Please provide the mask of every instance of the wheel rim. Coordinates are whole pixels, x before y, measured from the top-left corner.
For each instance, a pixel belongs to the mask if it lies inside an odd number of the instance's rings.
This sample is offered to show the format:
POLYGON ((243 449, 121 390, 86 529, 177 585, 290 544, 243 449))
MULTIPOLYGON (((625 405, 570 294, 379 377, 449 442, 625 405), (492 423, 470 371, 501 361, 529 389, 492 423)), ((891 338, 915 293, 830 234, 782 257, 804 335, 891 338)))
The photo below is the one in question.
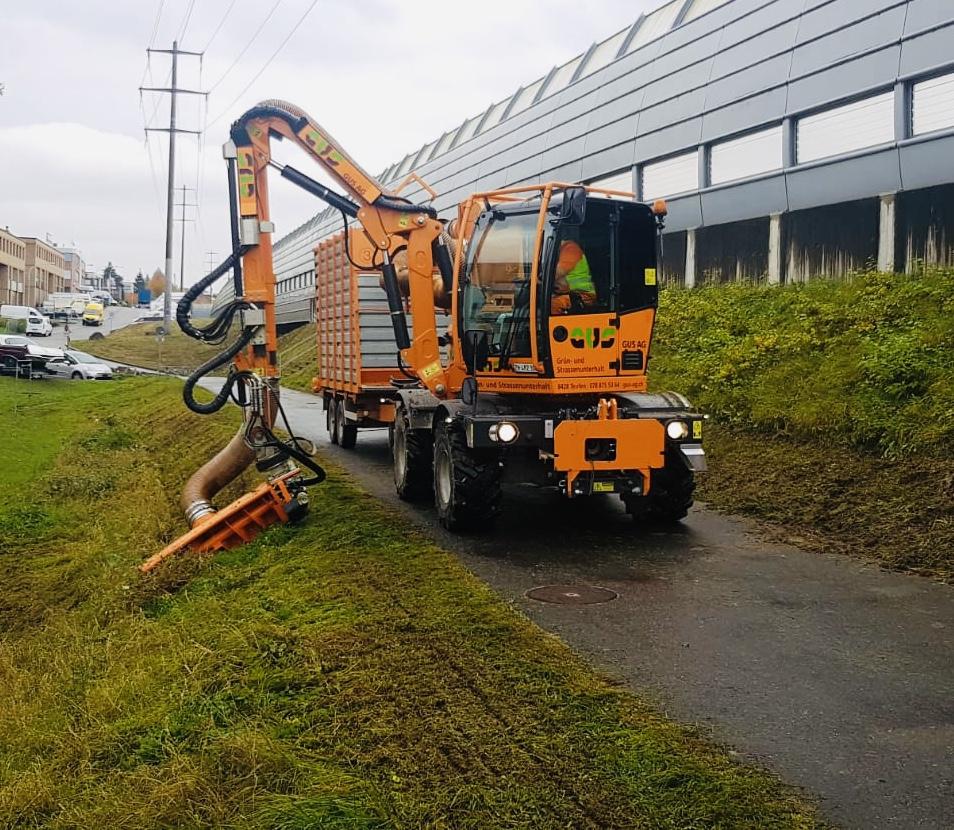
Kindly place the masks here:
POLYGON ((404 481, 406 469, 406 444, 403 426, 397 425, 394 431, 394 441, 393 445, 395 477, 399 484, 404 481))
POLYGON ((452 479, 450 458, 447 452, 443 448, 437 453, 436 474, 436 481, 437 485, 436 490, 438 499, 441 505, 445 506, 450 503, 452 496, 452 479))

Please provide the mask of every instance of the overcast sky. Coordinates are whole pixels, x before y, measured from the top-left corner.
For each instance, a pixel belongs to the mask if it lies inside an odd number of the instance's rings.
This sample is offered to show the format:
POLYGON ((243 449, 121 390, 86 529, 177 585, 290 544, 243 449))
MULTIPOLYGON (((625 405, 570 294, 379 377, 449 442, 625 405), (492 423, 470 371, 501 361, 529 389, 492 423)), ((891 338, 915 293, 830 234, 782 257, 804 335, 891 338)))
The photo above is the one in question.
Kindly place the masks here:
MULTIPOLYGON (((186 212, 198 221, 186 225, 186 283, 204 273, 209 249, 224 257, 228 244, 226 177, 220 151, 231 121, 262 98, 281 98, 301 106, 334 135, 362 166, 374 174, 495 102, 635 20, 641 11, 659 6, 659 0, 482 0, 478 3, 410 4, 389 0, 35 0, 31 3, 1 0, 3 48, 0 52, 0 81, 6 88, 0 100, 0 224, 17 234, 50 238, 61 246, 76 245, 99 272, 110 259, 127 279, 163 266, 167 140, 159 133, 145 143, 143 125, 168 126, 168 96, 140 95, 138 86, 168 86, 168 55, 153 55, 147 66, 146 47, 167 48, 179 36, 180 48, 206 52, 202 61, 180 57, 179 85, 212 91, 207 99, 180 96, 179 127, 206 131, 201 139, 179 136, 177 184, 199 188, 185 196, 201 205, 186 212)), ((271 205, 279 239, 323 206, 273 176, 271 205)), ((317 169, 302 157, 282 152, 284 159, 313 174, 317 169)), ((179 271, 178 225, 174 260, 179 271)))

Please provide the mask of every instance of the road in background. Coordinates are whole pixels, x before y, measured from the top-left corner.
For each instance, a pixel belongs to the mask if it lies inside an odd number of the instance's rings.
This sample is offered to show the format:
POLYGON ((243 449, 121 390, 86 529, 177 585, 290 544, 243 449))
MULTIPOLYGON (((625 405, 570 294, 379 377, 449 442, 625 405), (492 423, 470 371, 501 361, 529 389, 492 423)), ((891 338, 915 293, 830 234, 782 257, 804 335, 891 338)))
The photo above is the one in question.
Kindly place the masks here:
MULTIPOLYGON (((87 340, 94 333, 99 332, 107 336, 112 332, 129 325, 142 315, 147 314, 148 310, 118 306, 110 306, 105 309, 106 317, 102 326, 83 326, 79 320, 69 323, 69 335, 72 345, 81 350, 81 345, 78 341, 87 340)), ((60 348, 66 348, 66 327, 61 321, 57 321, 52 336, 43 338, 35 338, 38 345, 60 348)))
MULTIPOLYGON (((573 501, 529 487, 505 488, 505 511, 493 532, 478 536, 451 535, 439 528, 433 508, 403 504, 395 495, 385 432, 362 431, 355 451, 342 450, 327 443, 320 400, 313 395, 283 390, 283 402, 296 432, 315 441, 328 458, 348 469, 362 486, 410 520, 443 547, 456 552, 466 565, 529 617, 679 720, 704 724, 714 736, 820 798, 826 817, 851 828, 951 828, 954 784, 954 589, 920 577, 891 573, 845 556, 810 553, 760 538, 756 526, 696 507, 683 525, 667 532, 638 529, 615 500, 573 501), (528 589, 547 584, 598 585, 617 591, 620 598, 604 605, 574 606, 537 603, 525 597, 528 589)), ((312 499, 321 499, 321 486, 312 489, 312 499)))

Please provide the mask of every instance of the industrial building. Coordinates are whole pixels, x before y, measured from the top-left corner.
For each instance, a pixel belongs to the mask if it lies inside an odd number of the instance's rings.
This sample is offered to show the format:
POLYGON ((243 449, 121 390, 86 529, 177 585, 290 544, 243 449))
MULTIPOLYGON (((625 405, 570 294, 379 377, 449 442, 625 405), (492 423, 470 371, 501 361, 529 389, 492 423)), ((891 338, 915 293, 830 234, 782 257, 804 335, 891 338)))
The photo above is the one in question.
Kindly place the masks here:
MULTIPOLYGON (((914 269, 920 263, 954 265, 954 4, 948 0, 671 0, 560 66, 555 66, 381 172, 378 178, 393 189, 415 171, 439 194, 433 204, 446 217, 467 193, 543 180, 595 183, 632 190, 643 200, 666 198, 669 204, 663 268, 667 283, 688 286, 740 278, 785 283, 876 266, 884 270, 914 269)), ((313 249, 320 240, 341 229, 340 215, 327 209, 274 244, 280 322, 286 326, 314 319, 313 249)), ((415 184, 401 195, 426 198, 415 184)))
POLYGON ((25 287, 25 259, 26 253, 24 241, 9 232, 9 229, 0 229, 0 304, 22 305, 24 301, 25 287))

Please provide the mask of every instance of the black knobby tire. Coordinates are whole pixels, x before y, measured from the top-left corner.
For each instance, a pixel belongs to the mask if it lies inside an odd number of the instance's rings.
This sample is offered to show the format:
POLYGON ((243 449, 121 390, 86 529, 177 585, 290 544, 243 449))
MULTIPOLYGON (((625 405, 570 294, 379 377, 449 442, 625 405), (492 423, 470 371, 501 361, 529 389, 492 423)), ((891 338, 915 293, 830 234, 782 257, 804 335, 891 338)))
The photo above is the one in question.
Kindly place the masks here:
POLYGON ((328 399, 326 413, 326 426, 329 436, 330 442, 334 445, 338 445, 337 422, 337 402, 333 397, 328 399))
POLYGON ((337 435, 337 439, 336 443, 345 449, 352 449, 356 446, 357 432, 357 425, 348 423, 345 414, 345 404, 343 398, 338 401, 336 417, 337 435))
POLYGON ((434 499, 441 525, 451 531, 487 529, 498 515, 501 497, 501 470, 497 453, 471 450, 467 445, 463 431, 451 425, 441 424, 437 431, 434 448, 434 499))
POLYGON ((74 380, 83 380, 83 374, 80 372, 76 371, 71 374, 71 379, 74 380))
POLYGON ((667 451, 665 468, 652 471, 650 493, 645 497, 624 497, 623 500, 629 513, 638 521, 651 524, 663 525, 674 524, 685 518, 693 504, 693 495, 695 487, 695 480, 693 472, 675 452, 667 451))
POLYGON ((411 428, 409 417, 403 405, 399 405, 396 412, 392 435, 392 453, 394 480, 397 493, 402 500, 413 502, 429 500, 432 494, 432 463, 433 443, 430 431, 411 428))

